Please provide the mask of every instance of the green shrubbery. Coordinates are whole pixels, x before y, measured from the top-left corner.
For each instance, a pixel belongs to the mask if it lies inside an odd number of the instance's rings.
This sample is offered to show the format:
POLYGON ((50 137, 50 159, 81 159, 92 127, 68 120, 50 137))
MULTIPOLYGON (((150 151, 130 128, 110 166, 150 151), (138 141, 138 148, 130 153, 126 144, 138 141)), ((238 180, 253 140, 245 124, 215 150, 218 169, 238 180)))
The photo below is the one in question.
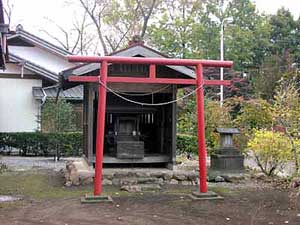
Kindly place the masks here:
POLYGON ((288 162, 291 158, 291 154, 292 146, 288 138, 282 133, 264 130, 255 130, 253 137, 249 140, 248 145, 249 149, 253 152, 256 162, 262 172, 269 176, 276 174, 276 172, 284 166, 284 164, 288 162))
POLYGON ((21 155, 25 156, 28 155, 41 155, 46 156, 60 154, 58 155, 73 156, 80 156, 82 153, 82 132, 51 133, 30 132, 21 132, 17 133, 0 133, 0 141, 3 145, 14 148, 19 149, 21 155))
POLYGON ((50 99, 44 104, 42 109, 41 120, 42 130, 43 132, 52 133, 56 133, 71 132, 76 131, 75 120, 75 112, 71 103, 66 102, 66 100, 59 98, 57 102, 54 100, 50 99))
POLYGON ((186 134, 177 134, 177 153, 181 154, 184 153, 190 153, 197 154, 198 149, 197 144, 197 136, 190 135, 186 134))
MULTIPOLYGON (((215 148, 219 145, 219 135, 215 131, 216 128, 221 127, 231 127, 232 125, 231 119, 229 111, 229 107, 224 106, 220 109, 220 102, 216 101, 205 99, 205 132, 207 149, 209 153, 212 153, 215 148)), ((178 133, 181 133, 177 137, 177 142, 180 142, 181 140, 190 139, 191 136, 197 138, 197 122, 196 107, 195 98, 190 98, 186 102, 179 105, 179 111, 177 127, 178 133)), ((181 145, 181 143, 177 143, 178 148, 180 153, 184 149, 181 145)), ((194 152, 189 150, 192 148, 189 146, 185 152, 194 152)), ((187 142, 188 145, 194 145, 187 142)))

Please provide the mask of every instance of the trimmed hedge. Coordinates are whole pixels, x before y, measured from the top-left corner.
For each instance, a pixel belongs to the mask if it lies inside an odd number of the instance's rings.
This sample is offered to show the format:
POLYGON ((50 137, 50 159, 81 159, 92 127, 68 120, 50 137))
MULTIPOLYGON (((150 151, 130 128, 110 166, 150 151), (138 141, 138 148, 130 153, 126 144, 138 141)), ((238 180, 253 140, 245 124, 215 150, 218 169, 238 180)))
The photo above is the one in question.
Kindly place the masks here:
POLYGON ((18 133, 0 133, 0 141, 1 145, 2 145, 19 149, 21 155, 25 156, 28 155, 41 155, 46 156, 53 155, 76 156, 82 156, 82 132, 53 133, 29 132, 20 132, 18 133))
MULTIPOLYGON (((0 133, 0 145, 5 146, 12 147, 20 150, 20 154, 24 156, 28 155, 43 156, 50 156, 57 155, 72 156, 82 156, 82 144, 83 136, 82 132, 51 133, 31 132, 20 132, 18 133, 0 133)), ((198 149, 197 146, 197 136, 190 135, 186 134, 177 134, 177 153, 181 154, 184 153, 190 153, 197 154, 198 149)))
POLYGON ((197 154, 198 150, 197 143, 197 136, 190 135, 186 134, 177 134, 177 144, 176 142, 177 148, 177 153, 181 154, 184 153, 190 153, 197 154))

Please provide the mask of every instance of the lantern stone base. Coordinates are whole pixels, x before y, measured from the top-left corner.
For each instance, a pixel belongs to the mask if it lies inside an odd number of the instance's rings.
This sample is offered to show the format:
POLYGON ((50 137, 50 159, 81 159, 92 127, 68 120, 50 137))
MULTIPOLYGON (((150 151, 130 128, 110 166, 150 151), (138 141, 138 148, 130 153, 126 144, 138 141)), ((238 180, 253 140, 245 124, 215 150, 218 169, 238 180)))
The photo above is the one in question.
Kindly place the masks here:
POLYGON ((211 191, 205 192, 207 193, 202 193, 198 191, 196 191, 189 195, 189 197, 193 200, 220 200, 224 199, 224 198, 220 196, 216 193, 211 191))
POLYGON ((229 171, 239 171, 239 172, 244 170, 244 157, 239 151, 234 148, 223 148, 217 150, 216 154, 211 156, 211 166, 210 168, 214 170, 229 171))
POLYGON ((112 203, 113 201, 111 197, 109 196, 101 196, 89 195, 85 195, 85 196, 81 198, 81 203, 83 204, 87 204, 104 203, 112 203))

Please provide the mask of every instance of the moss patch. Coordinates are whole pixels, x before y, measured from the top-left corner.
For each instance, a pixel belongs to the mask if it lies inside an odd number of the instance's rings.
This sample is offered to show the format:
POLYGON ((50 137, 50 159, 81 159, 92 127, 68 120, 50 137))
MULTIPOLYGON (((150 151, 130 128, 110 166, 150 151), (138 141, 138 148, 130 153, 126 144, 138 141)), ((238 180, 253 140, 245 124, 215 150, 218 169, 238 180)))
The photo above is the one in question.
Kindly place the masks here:
MULTIPOLYGON (((12 195, 14 196, 19 195, 24 197, 24 199, 33 199, 37 200, 48 199, 75 198, 81 197, 86 194, 93 194, 93 185, 82 186, 74 187, 65 187, 63 184, 64 181, 60 174, 56 173, 52 171, 44 170, 31 170, 33 171, 19 172, 6 172, 0 175, 0 195, 12 195)), ((131 193, 120 191, 118 187, 107 186, 103 186, 103 194, 113 196, 128 196, 133 194, 131 193)), ((14 205, 14 202, 9 204, 14 205)))
POLYGON ((81 196, 86 193, 90 193, 92 189, 88 186, 84 187, 68 188, 63 186, 63 181, 59 174, 47 171, 31 171, 29 172, 7 172, 0 175, 0 194, 5 195, 19 195, 24 196, 24 198, 42 199, 65 198, 73 197, 77 196, 81 196))

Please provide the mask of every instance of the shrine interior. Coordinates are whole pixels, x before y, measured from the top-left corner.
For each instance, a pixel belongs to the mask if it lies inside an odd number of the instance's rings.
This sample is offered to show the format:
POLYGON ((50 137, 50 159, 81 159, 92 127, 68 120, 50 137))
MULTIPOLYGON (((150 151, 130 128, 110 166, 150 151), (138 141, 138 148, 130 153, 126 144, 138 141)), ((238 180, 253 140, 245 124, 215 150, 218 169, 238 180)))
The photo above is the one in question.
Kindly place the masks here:
MULTIPOLYGON (((127 163, 151 162, 155 159, 159 163, 165 163, 169 161, 169 156, 172 151, 172 104, 157 106, 143 106, 128 102, 122 99, 110 92, 107 92, 107 104, 105 128, 105 137, 104 154, 105 162, 108 163, 120 162, 127 163)), ((149 93, 126 93, 126 98, 137 102, 150 103, 148 104, 171 101, 173 94, 172 93, 157 93, 153 94, 149 93)), ((98 100, 97 95, 94 100, 94 108, 96 109, 98 100)), ((96 111, 94 110, 95 114, 93 118, 97 118, 96 111)), ((96 130, 94 130, 94 138, 96 135, 96 130)), ((95 155, 95 142, 93 150, 95 155)), ((166 91, 170 91, 170 86, 166 91)))

